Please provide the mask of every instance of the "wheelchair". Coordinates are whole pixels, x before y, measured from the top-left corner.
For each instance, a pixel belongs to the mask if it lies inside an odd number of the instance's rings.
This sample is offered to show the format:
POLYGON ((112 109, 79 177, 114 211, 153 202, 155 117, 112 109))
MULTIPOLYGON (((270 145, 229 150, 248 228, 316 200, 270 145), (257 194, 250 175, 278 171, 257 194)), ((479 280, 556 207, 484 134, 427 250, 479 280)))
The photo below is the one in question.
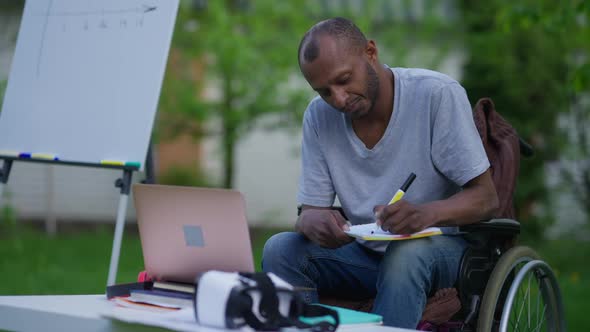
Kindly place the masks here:
MULTIPOLYGON (((532 249, 526 246, 516 245, 516 239, 520 231, 520 223, 511 219, 495 219, 460 227, 469 245, 462 259, 456 285, 462 309, 450 321, 460 322, 460 331, 566 331, 563 305, 560 291, 555 275, 547 263, 541 260, 538 254, 532 249)), ((496 112, 493 101, 489 98, 481 98, 474 107, 474 119, 492 166, 500 175, 494 182, 496 186, 503 186, 504 193, 508 189, 511 194, 515 187, 506 187, 505 179, 510 184, 510 178, 502 179, 502 168, 507 169, 511 167, 518 169, 520 156, 531 157, 534 153, 533 148, 519 136, 511 125, 496 112), (485 146, 493 145, 497 153, 503 154, 504 158, 495 158, 485 146)))
POLYGON ((461 227, 469 244, 461 262, 458 280, 456 285, 461 303, 461 310, 450 320, 461 323, 456 330, 467 331, 566 331, 562 299, 560 291, 555 275, 547 263, 541 260, 538 254, 531 248, 515 244, 515 240, 520 231, 520 223, 510 219, 495 219, 461 227))

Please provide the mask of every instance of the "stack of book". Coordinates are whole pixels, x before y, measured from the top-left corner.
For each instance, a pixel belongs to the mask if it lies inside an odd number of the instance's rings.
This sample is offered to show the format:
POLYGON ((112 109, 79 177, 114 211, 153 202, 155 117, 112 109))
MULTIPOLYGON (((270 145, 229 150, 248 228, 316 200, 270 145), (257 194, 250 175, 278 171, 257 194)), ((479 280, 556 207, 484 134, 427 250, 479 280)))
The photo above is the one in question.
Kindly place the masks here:
POLYGON ((140 283, 134 283, 125 290, 115 296, 109 298, 121 306, 152 311, 172 311, 193 306, 195 289, 194 285, 169 282, 165 282, 157 281, 158 282, 140 283))
POLYGON ((192 284, 180 283, 172 282, 154 281, 152 287, 154 289, 158 289, 177 292, 188 294, 194 294, 195 292, 195 286, 192 284))

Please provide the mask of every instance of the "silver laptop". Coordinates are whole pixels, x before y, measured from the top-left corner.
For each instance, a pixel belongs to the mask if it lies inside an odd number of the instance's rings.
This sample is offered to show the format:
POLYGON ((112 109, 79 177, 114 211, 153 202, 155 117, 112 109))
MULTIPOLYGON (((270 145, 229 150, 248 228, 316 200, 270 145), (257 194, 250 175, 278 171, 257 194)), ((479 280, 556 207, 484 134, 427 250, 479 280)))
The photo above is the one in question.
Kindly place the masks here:
POLYGON ((134 184, 133 189, 138 225, 146 272, 152 279, 165 281, 193 283, 198 275, 209 270, 254 272, 253 256, 245 210, 245 203, 241 193, 235 190, 158 185, 134 184))

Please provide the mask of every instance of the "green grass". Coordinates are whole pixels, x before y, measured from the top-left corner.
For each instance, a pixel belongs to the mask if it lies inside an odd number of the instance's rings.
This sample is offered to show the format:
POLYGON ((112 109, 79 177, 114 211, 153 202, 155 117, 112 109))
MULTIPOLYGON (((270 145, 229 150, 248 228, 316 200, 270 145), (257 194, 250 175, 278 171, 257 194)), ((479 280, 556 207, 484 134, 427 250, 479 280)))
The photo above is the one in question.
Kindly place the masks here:
POLYGON ((568 329, 574 331, 584 331, 590 329, 590 316, 586 311, 588 303, 590 303, 590 266, 587 262, 590 251, 590 242, 573 241, 565 239, 557 239, 559 240, 545 241, 524 240, 522 244, 527 245, 534 249, 541 255, 542 259, 550 265, 557 276, 563 299, 568 329))
MULTIPOLYGON (((84 231, 72 233, 59 234, 55 237, 49 237, 42 232, 26 227, 21 227, 17 232, 13 230, 8 234, 1 236, 0 253, 0 269, 3 281, 0 285, 0 294, 67 294, 104 293, 107 280, 108 269, 112 247, 113 232, 111 227, 100 227, 93 231, 84 231)), ((136 234, 124 234, 119 265, 118 282, 128 282, 135 281, 139 271, 143 269, 143 262, 139 240, 136 234)))
MULTIPOLYGON (((112 226, 103 226, 90 230, 67 231, 61 232, 55 237, 49 237, 42 232, 29 226, 19 225, 17 229, 13 227, 0 227, 0 272, 2 276, 0 284, 0 295, 51 294, 77 294, 104 293, 108 271, 113 235, 112 226)), ((590 326, 590 315, 584 312, 590 298, 590 265, 585 263, 585 258, 590 252, 590 243, 563 240, 547 241, 525 241, 521 244, 529 245, 539 252, 545 261, 549 263, 557 274, 564 301, 567 323, 570 330, 587 330, 590 326)), ((137 273, 143 268, 140 242, 137 234, 132 228, 125 231, 121 253, 117 279, 119 283, 136 281, 137 273)), ((260 271, 260 260, 263 246, 266 239, 279 230, 272 229, 252 229, 251 234, 256 267, 260 271)))
MULTIPOLYGON (((2 276, 0 286, 0 295, 49 294, 67 294, 104 293, 109 267, 113 236, 113 228, 109 226, 100 226, 95 229, 72 232, 63 232, 54 237, 49 237, 44 233, 29 226, 19 225, 18 229, 0 227, 0 272, 2 276)), ((143 260, 140 241, 137 232, 130 230, 125 231, 121 249, 117 278, 118 283, 136 281, 138 272, 143 271, 143 260)), ((251 230, 256 269, 260 271, 260 261, 264 243, 277 230, 251 230)))

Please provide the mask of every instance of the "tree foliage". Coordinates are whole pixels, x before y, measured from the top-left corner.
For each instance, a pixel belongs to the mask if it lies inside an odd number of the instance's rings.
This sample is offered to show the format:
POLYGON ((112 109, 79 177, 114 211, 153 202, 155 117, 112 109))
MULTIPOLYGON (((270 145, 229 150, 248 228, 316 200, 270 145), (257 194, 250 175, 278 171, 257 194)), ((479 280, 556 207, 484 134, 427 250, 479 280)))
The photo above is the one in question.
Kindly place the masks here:
POLYGON ((259 119, 274 113, 272 128, 299 125, 305 106, 313 94, 299 73, 297 61, 297 49, 301 37, 313 24, 328 17, 343 16, 352 19, 369 37, 377 40, 380 46, 381 61, 397 66, 417 64, 416 58, 426 58, 429 66, 436 67, 444 57, 439 51, 417 57, 413 52, 417 43, 428 44, 436 41, 440 47, 449 51, 453 44, 436 37, 443 25, 449 30, 449 22, 442 20, 441 9, 433 0, 425 1, 424 10, 416 10, 411 1, 406 1, 394 9, 389 0, 367 2, 359 6, 349 1, 276 1, 270 0, 242 1, 234 0, 212 1, 199 0, 183 3, 178 16, 167 73, 162 93, 160 121, 173 133, 189 130, 196 136, 216 135, 222 140, 223 168, 223 187, 232 187, 235 163, 234 156, 237 142, 252 129, 259 119), (204 126, 203 123, 219 122, 219 127, 204 126), (210 95, 212 85, 217 93, 210 95))
POLYGON ((565 144, 559 146, 560 150, 555 162, 564 180, 560 192, 565 193, 576 200, 585 213, 586 217, 590 217, 590 134, 588 130, 590 124, 590 2, 581 0, 560 2, 542 1, 530 1, 507 6, 504 11, 504 22, 509 28, 516 27, 527 29, 533 27, 541 31, 552 39, 559 41, 560 51, 565 68, 566 82, 564 86, 567 100, 566 108, 559 110, 559 117, 557 125, 558 132, 565 144))
POLYGON ((529 21, 542 26, 544 30, 562 40, 566 46, 562 51, 567 67, 568 83, 566 87, 569 100, 569 109, 565 110, 562 115, 559 128, 561 133, 567 140, 558 161, 565 184, 562 188, 562 192, 567 192, 575 199, 583 210, 587 219, 590 218, 590 132, 587 128, 590 128, 590 2, 579 0, 575 1, 558 2, 553 8, 547 5, 531 4, 523 10, 526 14, 513 24, 522 24, 529 21))
POLYGON ((536 151, 535 158, 522 161, 516 200, 518 218, 527 223, 525 229, 539 236, 550 221, 548 193, 546 187, 546 165, 560 158, 568 145, 568 141, 558 123, 564 114, 568 114, 576 104, 573 97, 587 88, 588 26, 588 5, 581 1, 523 1, 518 3, 502 0, 479 2, 463 0, 461 6, 466 24, 466 38, 469 57, 465 67, 464 84, 473 101, 485 96, 492 97, 499 112, 509 120, 521 135, 533 145, 536 151), (578 33, 580 28, 587 30, 582 34, 578 33), (585 17, 580 22, 580 14, 585 17), (581 7, 587 7, 581 13, 581 7))
POLYGON ((176 124, 192 126, 197 135, 212 134, 202 126, 194 127, 197 122, 204 122, 214 118, 218 120, 219 126, 213 130, 222 140, 223 163, 224 167, 223 187, 231 187, 233 182, 235 149, 239 138, 251 129, 256 120, 267 114, 280 112, 282 116, 276 125, 285 122, 299 110, 305 97, 300 88, 293 89, 289 84, 296 67, 296 50, 299 36, 307 23, 299 13, 305 11, 301 3, 266 1, 196 1, 181 7, 174 37, 171 76, 165 82, 166 97, 163 101, 163 108, 172 108, 178 113, 187 113, 192 115, 188 123, 186 117, 181 116, 176 124), (207 90, 213 86, 219 96, 207 96, 207 90))

